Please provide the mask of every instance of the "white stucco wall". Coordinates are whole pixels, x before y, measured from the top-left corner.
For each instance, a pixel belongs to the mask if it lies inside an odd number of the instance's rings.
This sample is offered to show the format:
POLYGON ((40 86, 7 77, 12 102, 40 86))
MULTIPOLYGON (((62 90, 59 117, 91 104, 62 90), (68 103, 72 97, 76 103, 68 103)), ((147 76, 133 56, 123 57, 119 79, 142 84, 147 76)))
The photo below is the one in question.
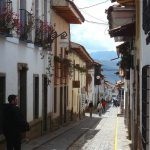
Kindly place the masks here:
MULTIPOLYGON (((140 43, 138 48, 140 56, 140 74, 139 72, 140 76, 140 91, 139 89, 140 93, 140 108, 142 112, 142 69, 145 65, 150 65, 150 44, 146 45, 146 39, 147 35, 145 35, 142 25, 143 18, 142 14, 143 16, 143 1, 139 1, 140 7, 140 25, 139 29, 140 33, 141 37, 140 35, 140 39, 139 41, 140 43)), ((140 120, 141 126, 141 132, 142 130, 142 113, 141 114, 140 120)), ((149 149, 149 144, 147 145, 147 149, 149 149)), ((150 137, 150 132, 149 131, 149 138, 150 137)), ((150 109, 150 104, 149 106, 149 111, 150 109)), ((149 112, 149 117, 150 115, 150 110, 149 112)), ((148 143, 150 143, 150 138, 149 139, 149 142, 148 143)), ((150 129, 150 124, 149 127, 150 129)), ((149 86, 149 83, 148 84, 149 86)))
MULTIPOLYGON (((19 42, 19 44, 16 44, 8 41, 9 38, 0 37, 0 73, 5 73, 6 75, 6 98, 7 98, 9 94, 18 94, 18 72, 17 63, 24 63, 28 64, 27 79, 27 117, 30 122, 33 118, 33 74, 38 74, 39 76, 39 113, 41 117, 42 111, 42 74, 45 74, 45 67, 46 67, 44 63, 45 59, 41 59, 40 51, 39 48, 31 48, 27 47, 26 43, 19 42)), ((49 108, 50 102, 50 98, 48 98, 48 111, 50 111, 50 106, 49 108)))
POLYGON ((87 72, 90 74, 92 78, 92 80, 88 88, 88 92, 89 100, 92 100, 94 104, 96 103, 95 94, 94 80, 94 69, 91 69, 87 72))

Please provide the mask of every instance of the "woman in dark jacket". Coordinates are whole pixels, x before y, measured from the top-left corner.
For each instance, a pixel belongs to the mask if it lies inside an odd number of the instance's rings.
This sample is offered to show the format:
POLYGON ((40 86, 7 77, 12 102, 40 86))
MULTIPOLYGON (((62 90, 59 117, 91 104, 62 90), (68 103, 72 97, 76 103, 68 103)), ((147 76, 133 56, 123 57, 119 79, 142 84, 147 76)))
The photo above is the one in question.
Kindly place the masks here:
POLYGON ((18 97, 17 95, 9 95, 8 98, 8 104, 4 104, 3 107, 3 133, 6 139, 7 145, 7 150, 21 150, 21 133, 29 130, 29 125, 23 117, 19 108, 17 105, 18 97))

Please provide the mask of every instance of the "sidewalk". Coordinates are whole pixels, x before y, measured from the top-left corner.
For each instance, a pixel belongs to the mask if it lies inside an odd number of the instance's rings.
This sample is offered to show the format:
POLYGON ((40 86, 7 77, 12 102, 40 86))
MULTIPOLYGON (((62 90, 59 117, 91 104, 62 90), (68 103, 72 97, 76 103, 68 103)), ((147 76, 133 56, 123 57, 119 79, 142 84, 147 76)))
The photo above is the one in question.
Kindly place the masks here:
POLYGON ((30 143, 24 143, 22 146, 22 150, 31 150, 35 149, 40 150, 67 150, 70 146, 69 150, 122 150, 130 150, 130 145, 129 147, 130 142, 127 138, 127 133, 126 129, 124 125, 124 117, 118 116, 117 118, 118 110, 120 108, 112 107, 111 107, 106 111, 107 112, 100 117, 99 118, 98 114, 93 114, 92 118, 89 117, 89 113, 87 113, 85 118, 84 119, 73 124, 71 124, 65 127, 63 127, 56 131, 48 134, 39 138, 29 142, 30 143))

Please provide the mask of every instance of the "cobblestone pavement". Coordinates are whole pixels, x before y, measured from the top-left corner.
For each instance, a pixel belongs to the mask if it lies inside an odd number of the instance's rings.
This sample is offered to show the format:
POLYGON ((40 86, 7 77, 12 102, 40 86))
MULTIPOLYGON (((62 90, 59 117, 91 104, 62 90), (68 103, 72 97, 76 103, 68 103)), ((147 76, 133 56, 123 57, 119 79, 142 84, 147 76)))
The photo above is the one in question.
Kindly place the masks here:
POLYGON ((65 132, 54 139, 49 141, 37 148, 35 149, 38 150, 57 150, 55 149, 60 150, 66 150, 72 143, 73 142, 79 137, 83 134, 90 128, 99 122, 100 119, 98 118, 87 118, 85 124, 85 121, 79 122, 81 123, 76 126, 72 128, 66 132, 65 132))
POLYGON ((94 126, 98 124, 101 119, 99 117, 95 118, 91 118, 87 116, 85 118, 72 124, 71 124, 68 126, 63 127, 59 129, 54 132, 53 132, 41 137, 29 142, 23 144, 22 146, 22 150, 56 150, 65 150, 78 138, 82 135, 88 130, 94 126))
POLYGON ((127 136, 127 132, 124 125, 124 118, 122 117, 117 117, 118 109, 114 107, 111 107, 105 114, 101 116, 102 120, 100 122, 95 128, 90 130, 87 132, 79 139, 72 145, 70 147, 68 150, 130 150, 130 144, 131 142, 126 138, 127 136))
POLYGON ((126 139, 127 133, 124 124, 124 118, 122 117, 117 117, 118 109, 119 108, 111 107, 106 111, 107 112, 100 117, 99 118, 98 114, 93 114, 92 118, 89 117, 89 114, 86 114, 86 117, 82 120, 70 125, 66 127, 64 127, 53 133, 49 133, 49 134, 30 142, 25 144, 23 144, 23 148, 22 150, 71 150, 130 150, 129 143, 130 145, 130 141, 126 139))

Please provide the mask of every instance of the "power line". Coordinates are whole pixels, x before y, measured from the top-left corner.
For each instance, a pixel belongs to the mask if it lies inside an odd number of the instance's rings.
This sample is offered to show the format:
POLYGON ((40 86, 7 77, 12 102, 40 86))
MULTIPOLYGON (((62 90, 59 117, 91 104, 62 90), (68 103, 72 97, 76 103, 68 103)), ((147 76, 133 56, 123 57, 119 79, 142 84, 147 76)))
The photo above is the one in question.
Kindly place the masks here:
POLYGON ((86 7, 80 8, 78 9, 85 9, 93 7, 107 2, 108 1, 110 0, 106 0, 106 1, 92 5, 86 7))
POLYGON ((95 22, 93 21, 85 20, 86 22, 96 24, 105 25, 109 25, 106 23, 95 22))
POLYGON ((95 19, 101 21, 105 23, 107 23, 107 22, 95 17, 88 13, 82 10, 81 9, 82 12, 95 19))

